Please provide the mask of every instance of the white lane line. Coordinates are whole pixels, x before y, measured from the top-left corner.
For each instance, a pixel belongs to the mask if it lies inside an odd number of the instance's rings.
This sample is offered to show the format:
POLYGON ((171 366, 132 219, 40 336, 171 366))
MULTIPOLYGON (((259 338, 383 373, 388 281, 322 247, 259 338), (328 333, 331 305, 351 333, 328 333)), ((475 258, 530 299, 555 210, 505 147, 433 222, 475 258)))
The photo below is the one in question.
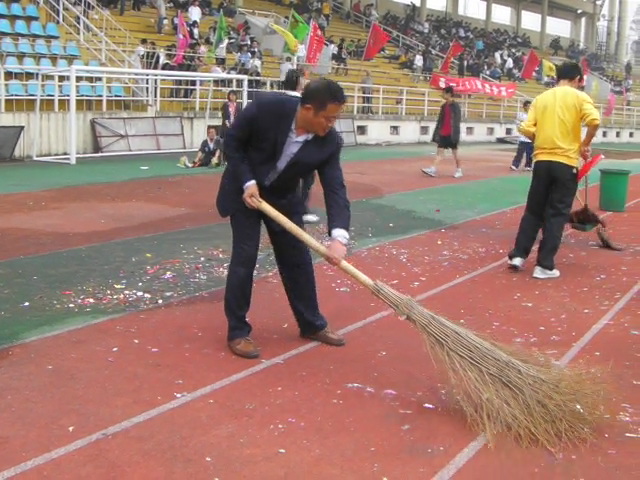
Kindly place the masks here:
MULTIPOLYGON (((8 479, 15 475, 20 474, 84 447, 101 439, 115 434, 174 409, 182 405, 236 382, 320 345, 319 343, 313 342, 302 346, 266 361, 174 400, 119 423, 27 461, 4 471, 0 472, 0 480, 8 479)), ((501 259, 417 296, 416 300, 420 301, 432 296, 475 277, 505 263, 505 259, 501 259)), ((393 312, 390 308, 346 327, 338 332, 344 334, 356 330, 387 316, 393 312)), ((633 204, 640 198, 628 204, 633 204)), ((468 457, 474 456, 475 452, 468 457)), ((408 234, 407 238, 413 236, 408 234)))
MULTIPOLYGON (((558 362, 560 365, 565 366, 601 331, 640 290, 640 282, 638 282, 598 321, 572 346, 558 362)), ((449 480, 470 460, 475 456, 486 443, 487 439, 485 435, 481 434, 476 438, 461 451, 441 470, 431 480, 449 480)))
MULTIPOLYGON (((164 404, 71 443, 10 468, 0 473, 0 480, 8 479, 12 476, 22 473, 84 447, 101 439, 118 433, 143 422, 170 411, 199 398, 275 365, 279 364, 288 359, 301 354, 321 344, 314 342, 302 346, 223 379, 172 401, 164 404)), ((505 264, 505 260, 501 259, 415 297, 418 300, 422 300, 476 277, 497 266, 505 264)), ((393 313, 392 309, 387 309, 346 327, 339 331, 340 334, 345 334, 361 328, 393 313)))

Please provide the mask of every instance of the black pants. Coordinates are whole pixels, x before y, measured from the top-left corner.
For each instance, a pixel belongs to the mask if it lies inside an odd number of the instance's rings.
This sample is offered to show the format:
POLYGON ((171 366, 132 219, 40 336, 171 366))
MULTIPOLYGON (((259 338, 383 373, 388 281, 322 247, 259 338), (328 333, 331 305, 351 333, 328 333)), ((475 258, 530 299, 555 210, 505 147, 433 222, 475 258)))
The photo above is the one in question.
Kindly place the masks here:
POLYGON ((519 169, 523 156, 526 155, 525 168, 532 168, 532 158, 534 147, 532 142, 525 142, 519 141, 517 151, 512 162, 512 166, 519 169))
POLYGON ((555 256, 559 249, 565 224, 568 222, 573 200, 577 190, 577 168, 559 162, 537 160, 534 165, 531 185, 529 190, 525 212, 521 220, 514 248, 509 254, 509 258, 519 257, 527 258, 531 252, 539 230, 542 229, 542 238, 538 249, 537 265, 552 271, 555 267, 555 256))
POLYGON ((309 202, 310 192, 315 181, 315 172, 310 175, 304 178, 303 177, 301 188, 301 195, 305 208, 305 214, 311 213, 309 206, 309 202))
MULTIPOLYGON (((256 210, 244 207, 230 217, 233 238, 231 259, 227 276, 225 295, 225 312, 228 322, 228 341, 249 336, 252 329, 246 317, 250 307, 256 265, 260 240, 261 222, 265 223, 273 248, 277 265, 288 300, 300 329, 301 333, 310 334, 317 333, 327 327, 327 322, 320 312, 317 297, 315 277, 311 255, 307 247, 292 235, 256 210)), ((302 226, 302 215, 298 214, 291 218, 298 226, 302 226)))

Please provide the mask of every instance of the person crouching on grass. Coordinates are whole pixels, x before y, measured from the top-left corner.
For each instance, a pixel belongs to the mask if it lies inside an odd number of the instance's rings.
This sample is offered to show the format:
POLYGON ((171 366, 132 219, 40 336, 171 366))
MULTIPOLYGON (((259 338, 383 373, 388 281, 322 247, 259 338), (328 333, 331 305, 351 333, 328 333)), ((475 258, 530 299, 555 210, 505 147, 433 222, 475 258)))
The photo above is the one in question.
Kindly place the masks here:
POLYGON ((526 259, 530 254, 538 233, 542 228, 542 236, 533 273, 533 278, 544 279, 560 277, 560 271, 555 268, 555 258, 560 246, 564 227, 568 220, 578 186, 577 177, 580 156, 585 161, 591 157, 591 144, 600 125, 600 115, 589 96, 578 90, 583 80, 582 68, 575 62, 566 62, 557 68, 557 86, 539 95, 533 102, 528 113, 527 120, 520 125, 519 131, 534 141, 534 162, 533 173, 524 214, 521 221, 513 249, 508 255, 508 267, 513 270, 521 270, 526 259), (587 128, 585 138, 581 139, 583 123, 587 128))
POLYGON ((461 109, 458 103, 454 101, 454 90, 452 86, 448 86, 443 89, 443 97, 445 101, 441 106, 432 141, 437 143, 437 151, 435 161, 431 167, 422 169, 423 173, 432 177, 437 176, 437 167, 443 156, 446 149, 451 149, 456 165, 456 170, 453 178, 461 178, 463 175, 460 160, 458 156, 458 144, 460 137, 461 109))
POLYGON ((178 166, 185 168, 208 167, 212 166, 216 167, 220 166, 221 138, 217 136, 216 128, 210 126, 207 130, 207 138, 202 142, 195 159, 193 163, 189 162, 188 158, 184 155, 179 161, 178 166))
MULTIPOLYGON (((511 166, 511 170, 516 171, 519 169, 523 156, 526 156, 525 167, 525 171, 532 171, 533 142, 528 137, 521 135, 518 142, 518 147, 511 166)), ((517 116, 517 127, 519 128, 522 123, 527 119, 529 109, 531 104, 530 100, 523 101, 523 112, 519 112, 517 116)))

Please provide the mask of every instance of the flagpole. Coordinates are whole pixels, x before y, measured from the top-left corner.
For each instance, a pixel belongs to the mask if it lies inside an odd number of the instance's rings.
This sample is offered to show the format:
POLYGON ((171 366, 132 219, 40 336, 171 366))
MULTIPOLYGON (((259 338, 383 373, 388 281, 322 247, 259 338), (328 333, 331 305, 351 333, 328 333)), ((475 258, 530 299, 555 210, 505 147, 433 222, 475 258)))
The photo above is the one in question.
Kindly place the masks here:
POLYGON ((361 61, 364 61, 364 58, 366 54, 367 48, 369 44, 374 22, 372 22, 370 28, 367 40, 361 61))

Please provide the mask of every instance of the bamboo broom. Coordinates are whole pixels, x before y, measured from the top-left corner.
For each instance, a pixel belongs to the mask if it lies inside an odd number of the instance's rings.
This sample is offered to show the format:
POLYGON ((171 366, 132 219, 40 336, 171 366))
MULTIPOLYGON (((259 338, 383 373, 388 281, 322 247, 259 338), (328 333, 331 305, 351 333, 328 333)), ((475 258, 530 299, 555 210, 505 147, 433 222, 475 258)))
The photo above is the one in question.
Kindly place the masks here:
MULTIPOLYGON (((581 443, 593 439, 595 424, 603 417, 602 405, 604 393, 595 371, 581 368, 564 368, 551 360, 540 355, 501 345, 493 341, 481 338, 469 330, 425 309, 413 299, 394 290, 385 284, 373 280, 343 259, 337 266, 370 291, 416 327, 422 336, 431 355, 440 359, 451 381, 455 397, 462 408, 472 428, 484 433, 492 444, 497 434, 508 434, 523 446, 542 446, 554 450, 564 445, 581 443)), ((259 210, 276 222, 325 259, 330 257, 327 248, 263 200, 259 204, 259 210)))

